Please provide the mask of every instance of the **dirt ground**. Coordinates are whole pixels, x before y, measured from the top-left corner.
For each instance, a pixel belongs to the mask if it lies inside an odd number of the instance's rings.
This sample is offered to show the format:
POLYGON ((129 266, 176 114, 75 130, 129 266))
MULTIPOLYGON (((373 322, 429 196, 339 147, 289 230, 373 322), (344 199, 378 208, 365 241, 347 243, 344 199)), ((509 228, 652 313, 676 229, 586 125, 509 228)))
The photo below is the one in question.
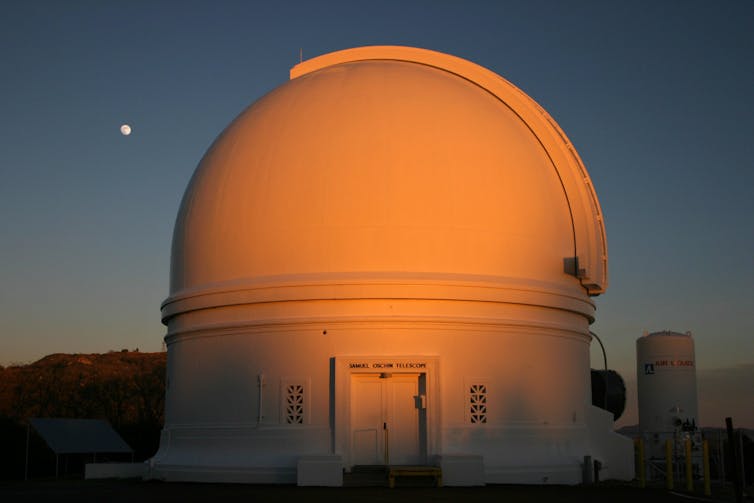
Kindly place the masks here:
POLYGON ((641 489, 633 485, 602 483, 590 486, 541 486, 495 485, 468 488, 399 486, 393 489, 385 487, 348 487, 334 488, 267 485, 178 483, 132 480, 37 480, 26 482, 0 482, 0 503, 27 502, 43 503, 90 502, 136 503, 199 502, 234 502, 359 503, 389 503, 458 502, 467 503, 510 502, 533 503, 549 502, 600 503, 666 503, 703 501, 734 502, 731 491, 716 491, 712 498, 704 498, 700 493, 689 495, 657 488, 641 489))

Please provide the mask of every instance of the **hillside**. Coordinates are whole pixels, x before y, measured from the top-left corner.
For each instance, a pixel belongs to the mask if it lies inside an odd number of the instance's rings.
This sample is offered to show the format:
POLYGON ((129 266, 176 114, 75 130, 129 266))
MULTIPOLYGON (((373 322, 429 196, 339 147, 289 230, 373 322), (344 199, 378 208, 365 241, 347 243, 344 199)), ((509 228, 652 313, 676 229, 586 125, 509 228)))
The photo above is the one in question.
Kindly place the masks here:
POLYGON ((143 353, 136 351, 121 351, 102 354, 52 354, 30 364, 0 367, 0 440, 12 453, 11 459, 6 458, 3 463, 13 463, 5 468, 18 475, 18 460, 24 457, 27 418, 40 417, 87 418, 107 420, 134 450, 136 459, 146 459, 156 452, 163 422, 164 406, 166 353, 143 353))
POLYGON ((161 424, 164 404, 164 390, 166 353, 144 353, 127 351, 102 354, 51 354, 29 365, 7 367, 0 370, 0 415, 21 420, 31 417, 70 417, 107 419, 114 425, 143 422, 161 424))

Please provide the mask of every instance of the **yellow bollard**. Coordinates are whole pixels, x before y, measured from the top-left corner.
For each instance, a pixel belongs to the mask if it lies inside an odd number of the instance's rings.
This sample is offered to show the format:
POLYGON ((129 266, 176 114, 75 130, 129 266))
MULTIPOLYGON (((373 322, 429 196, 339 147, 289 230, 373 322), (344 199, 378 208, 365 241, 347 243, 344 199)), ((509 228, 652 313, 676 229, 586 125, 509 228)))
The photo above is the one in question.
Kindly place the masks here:
POLYGON ((645 468, 644 447, 644 443, 643 438, 639 438, 636 442, 637 446, 638 466, 638 476, 639 486, 642 488, 646 487, 646 472, 645 468))
POLYGON ((704 496, 711 496, 710 472, 709 455, 709 448, 708 441, 705 439, 703 442, 703 460, 704 482, 704 496))
POLYGON ((673 452, 672 445, 672 440, 668 439, 665 446, 666 462, 666 487, 668 490, 672 490, 674 485, 673 474, 673 461, 672 456, 673 452))
POLYGON ((689 492, 693 492, 694 487, 693 484, 692 461, 691 457, 692 453, 691 444, 691 439, 686 437, 685 442, 685 461, 686 483, 686 490, 689 492))

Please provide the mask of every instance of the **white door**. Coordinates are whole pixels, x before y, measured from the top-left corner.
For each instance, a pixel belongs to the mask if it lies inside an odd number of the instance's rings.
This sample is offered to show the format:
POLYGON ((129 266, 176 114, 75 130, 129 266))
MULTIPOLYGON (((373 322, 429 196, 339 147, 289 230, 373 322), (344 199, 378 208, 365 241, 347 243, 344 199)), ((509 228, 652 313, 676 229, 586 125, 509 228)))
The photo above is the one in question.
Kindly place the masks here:
POLYGON ((425 443, 419 436, 427 430, 420 423, 427 415, 420 413, 424 403, 420 395, 419 374, 393 374, 388 376, 375 374, 353 374, 351 386, 351 465, 378 465, 387 464, 396 465, 421 464, 425 462, 424 447, 425 443))

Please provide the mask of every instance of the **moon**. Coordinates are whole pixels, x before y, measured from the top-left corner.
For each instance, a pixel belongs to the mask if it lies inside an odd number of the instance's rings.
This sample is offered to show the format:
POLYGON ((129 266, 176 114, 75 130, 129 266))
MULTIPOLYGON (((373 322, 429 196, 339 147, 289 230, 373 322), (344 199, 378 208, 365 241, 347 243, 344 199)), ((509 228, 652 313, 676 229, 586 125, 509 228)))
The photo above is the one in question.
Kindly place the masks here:
POLYGON ((127 124, 124 124, 120 126, 120 131, 122 135, 126 136, 130 135, 132 130, 131 126, 127 124))

